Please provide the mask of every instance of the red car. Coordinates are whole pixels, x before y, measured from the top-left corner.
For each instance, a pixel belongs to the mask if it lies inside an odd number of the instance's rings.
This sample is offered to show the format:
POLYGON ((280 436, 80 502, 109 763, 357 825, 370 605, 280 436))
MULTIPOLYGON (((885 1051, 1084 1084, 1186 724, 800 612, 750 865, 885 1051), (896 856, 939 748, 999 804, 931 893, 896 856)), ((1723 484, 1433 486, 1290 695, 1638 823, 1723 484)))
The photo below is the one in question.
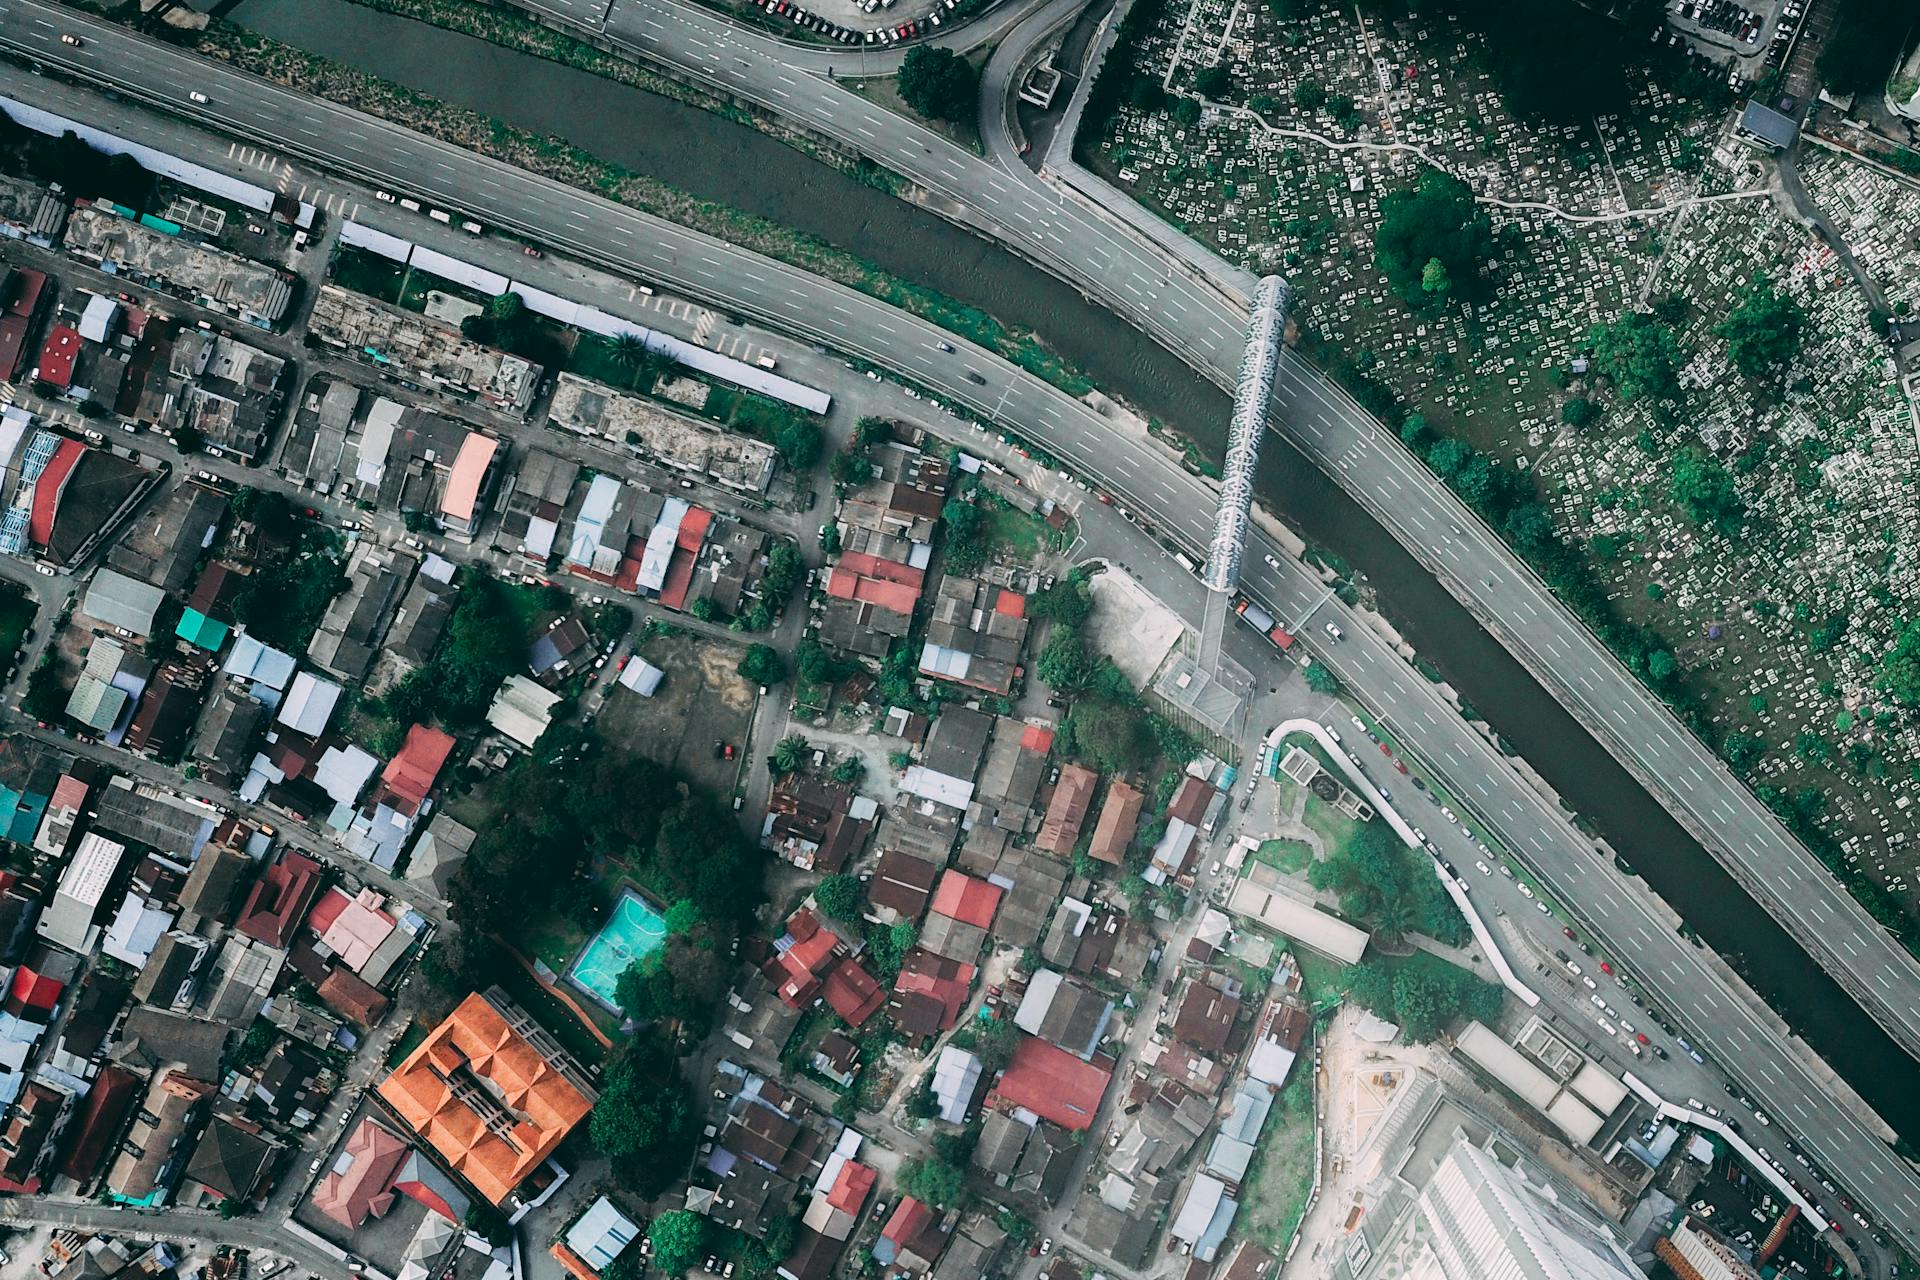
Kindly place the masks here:
POLYGON ((1651 1043, 1648 1037, 1643 1033, 1636 1033, 1636 1038, 1639 1043, 1643 1045, 1648 1045, 1651 1043))
POLYGON ((728 743, 724 746, 723 759, 730 761, 735 758, 735 748, 733 744, 728 743))
POLYGON ((1577 941, 1577 936, 1571 928, 1563 927, 1562 932, 1568 939, 1577 941))
POLYGON ((1604 973, 1610 976, 1614 974, 1614 970, 1608 962, 1602 961, 1598 967, 1604 973))

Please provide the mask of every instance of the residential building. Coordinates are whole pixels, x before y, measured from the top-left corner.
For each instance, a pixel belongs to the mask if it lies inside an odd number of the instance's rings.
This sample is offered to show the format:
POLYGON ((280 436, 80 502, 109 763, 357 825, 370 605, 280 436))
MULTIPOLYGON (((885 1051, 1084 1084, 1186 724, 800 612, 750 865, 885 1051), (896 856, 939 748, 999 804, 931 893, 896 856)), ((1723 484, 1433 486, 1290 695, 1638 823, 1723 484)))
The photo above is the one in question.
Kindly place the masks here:
POLYGON ((170 235, 124 216, 97 202, 77 201, 63 240, 68 253, 111 274, 130 279, 261 328, 278 328, 292 302, 293 273, 217 249, 186 236, 170 235))
POLYGON ((1760 1280, 1760 1273, 1753 1267, 1751 1254, 1732 1245, 1701 1220, 1689 1215, 1682 1218, 1668 1235, 1655 1241, 1654 1252, 1678 1280, 1760 1280))
POLYGON ((1071 853, 1086 819, 1098 781, 1098 773, 1079 764, 1069 764, 1063 767, 1039 833, 1032 844, 1043 852, 1065 857, 1071 853))
POLYGON ((465 340, 454 327, 328 284, 318 291, 309 321, 309 332, 316 340, 355 359, 370 361, 410 382, 417 383, 512 414, 524 415, 530 408, 543 371, 541 367, 516 356, 465 340))
POLYGON ((250 891, 234 925, 240 933, 271 946, 284 949, 309 910, 321 885, 322 869, 314 859, 303 853, 289 850, 274 864, 266 869, 250 891))
POLYGON ((921 674, 1003 697, 1010 693, 1020 671, 1021 653, 1029 627, 1025 598, 1014 591, 950 574, 943 578, 936 589, 918 668, 921 674))
POLYGON ((162 1070, 153 1077, 129 1131, 121 1141, 119 1154, 106 1175, 106 1188, 111 1200, 140 1207, 165 1206, 193 1151, 193 1132, 203 1103, 212 1093, 215 1086, 176 1070, 162 1070))
POLYGON ((105 627, 118 630, 131 637, 144 637, 152 633, 156 614, 165 598, 165 593, 161 588, 147 584, 110 568, 103 568, 97 571, 82 602, 81 611, 105 627))
POLYGON ((671 468, 704 476, 715 483, 744 492, 764 493, 772 479, 777 453, 770 444, 712 425, 670 409, 660 403, 623 392, 569 373, 559 374, 549 411, 549 425, 580 434, 598 436, 628 447, 671 468))
POLYGON ((100 906, 119 871, 126 850, 124 845, 91 831, 82 838, 71 860, 64 868, 54 896, 38 922, 38 935, 82 956, 92 952, 101 934, 96 921, 100 906))
POLYGON ((524 747, 532 748, 551 723, 553 706, 560 701, 560 695, 544 688, 528 677, 516 674, 508 677, 501 685, 488 712, 487 721, 503 735, 524 747))
POLYGON ((1109 788, 1099 814, 1089 848, 1090 855, 1100 861, 1117 866, 1121 864, 1136 832, 1145 797, 1139 789, 1123 781, 1115 781, 1109 788))
POLYGON ((154 587, 167 594, 183 593, 194 579, 200 561, 212 545, 226 511, 227 499, 223 493, 196 480, 189 480, 175 486, 165 499, 132 523, 108 554, 106 563, 113 570, 154 587))
POLYGON ((989 1096, 989 1103, 1017 1108, 1071 1131, 1085 1131, 1091 1127, 1111 1078, 1111 1067, 1101 1062, 1089 1062, 1036 1037, 1022 1036, 1011 1061, 989 1096))

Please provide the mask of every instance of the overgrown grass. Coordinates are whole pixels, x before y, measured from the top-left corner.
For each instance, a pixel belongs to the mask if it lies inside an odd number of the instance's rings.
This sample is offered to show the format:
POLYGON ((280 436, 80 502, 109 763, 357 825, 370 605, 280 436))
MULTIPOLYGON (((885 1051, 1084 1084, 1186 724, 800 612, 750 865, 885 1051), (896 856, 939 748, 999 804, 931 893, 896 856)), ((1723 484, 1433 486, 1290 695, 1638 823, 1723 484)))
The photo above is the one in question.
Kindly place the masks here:
POLYGON ((1314 1178, 1315 1118, 1312 1092, 1313 1076, 1310 1060, 1297 1063, 1288 1082, 1277 1096, 1257 1146, 1257 1158, 1241 1190, 1243 1230, 1259 1245, 1275 1255, 1282 1255, 1303 1217, 1314 1178))
POLYGON ((1285 873, 1296 874, 1304 871, 1313 862, 1313 850, 1302 841, 1283 839, 1270 839, 1259 845, 1253 852, 1253 857, 1285 873))

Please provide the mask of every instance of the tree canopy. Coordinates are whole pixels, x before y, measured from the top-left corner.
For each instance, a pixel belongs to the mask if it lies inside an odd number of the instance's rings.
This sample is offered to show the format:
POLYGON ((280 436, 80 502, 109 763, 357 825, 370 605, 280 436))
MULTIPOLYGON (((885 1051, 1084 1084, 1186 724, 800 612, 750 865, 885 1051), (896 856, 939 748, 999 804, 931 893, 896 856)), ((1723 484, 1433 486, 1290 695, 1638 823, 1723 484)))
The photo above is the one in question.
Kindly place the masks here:
POLYGON ((1412 962, 1390 966, 1366 961, 1345 971, 1345 991, 1356 1003, 1397 1023, 1413 1043, 1431 1043, 1455 1017, 1490 1021, 1498 1015, 1502 996, 1499 986, 1482 980, 1467 971, 1420 954, 1412 962))
POLYGON ((978 94, 978 72, 970 63, 950 49, 921 43, 908 51, 896 79, 901 98, 914 110, 925 117, 956 122, 970 119, 975 114, 978 94))
POLYGON ((747 649, 737 667, 737 673, 753 684, 762 685, 778 684, 786 678, 786 668, 778 652, 770 646, 763 644, 753 644, 747 649))
POLYGON ((1920 622, 1909 621, 1904 623, 1894 645, 1880 661, 1876 686, 1898 705, 1909 708, 1920 707, 1920 622))
POLYGON ((649 1199, 672 1185, 691 1157, 699 1129, 689 1090, 680 1077, 671 1052, 657 1037, 642 1035, 631 1042, 606 1068, 598 1097, 589 1119, 588 1134, 595 1148, 613 1162, 622 1184, 649 1199))
POLYGON ((1491 219, 1475 202, 1467 184, 1439 170, 1428 169, 1413 188, 1391 191, 1380 200, 1381 222, 1375 236, 1375 260, 1396 294, 1416 310, 1438 306, 1451 296, 1476 302, 1489 292, 1484 268, 1494 251, 1491 219))
POLYGON ((649 1227, 648 1238, 651 1245, 654 1265, 668 1275, 680 1275, 699 1262, 705 1249, 707 1222, 706 1217, 684 1209, 667 1211, 657 1217, 649 1227))
POLYGON ((1648 313, 1630 312, 1613 322, 1596 324, 1589 332, 1588 345, 1595 370, 1610 379, 1624 401, 1635 401, 1643 398, 1674 399, 1679 393, 1677 370, 1685 358, 1671 328, 1648 313))
POLYGON ((1309 879, 1316 889, 1338 892, 1343 913, 1371 922, 1391 942, 1414 930, 1454 946, 1467 941, 1466 924, 1423 855, 1413 853, 1382 820, 1362 824, 1349 844, 1309 867, 1309 879))
POLYGON ((1808 315, 1796 299, 1776 292, 1769 280, 1762 276, 1744 290, 1735 306, 1713 332, 1728 341, 1730 359, 1743 376, 1753 380, 1778 379, 1792 365, 1798 354, 1808 315))
POLYGON ((866 900, 866 891, 859 877, 848 873, 839 873, 825 876, 814 889, 815 902, 829 915, 843 921, 853 922, 859 919, 866 900))
POLYGON ((1670 487, 1672 498, 1682 505, 1697 524, 1731 536, 1739 531, 1744 519, 1745 507, 1735 491, 1733 476, 1718 460, 1697 449, 1687 449, 1674 458, 1670 487))
POLYGON ((939 1209, 959 1207, 966 1195, 966 1179, 964 1167, 934 1157, 908 1159, 900 1164, 897 1176, 898 1184, 905 1193, 922 1202, 939 1209))

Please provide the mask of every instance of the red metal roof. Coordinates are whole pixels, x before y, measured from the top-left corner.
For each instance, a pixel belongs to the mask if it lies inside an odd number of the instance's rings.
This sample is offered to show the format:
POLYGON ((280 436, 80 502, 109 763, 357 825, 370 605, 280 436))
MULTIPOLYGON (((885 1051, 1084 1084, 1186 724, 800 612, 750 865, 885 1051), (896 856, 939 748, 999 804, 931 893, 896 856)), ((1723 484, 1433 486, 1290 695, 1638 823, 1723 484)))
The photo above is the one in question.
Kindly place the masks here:
POLYGON ((840 1172, 827 1196, 828 1203, 835 1209, 850 1215, 857 1215, 875 1184, 877 1175, 875 1170, 852 1160, 843 1162, 840 1172))
POLYGON ((64 488, 85 452, 85 446, 75 440, 62 440, 35 483, 29 526, 29 538, 35 545, 44 546, 49 544, 64 488))
POLYGON ((1003 588, 998 594, 995 605, 995 612, 1009 617, 1020 618, 1025 617, 1026 600, 1023 595, 1003 588))
POLYGON ((837 567, 846 569, 858 575, 918 587, 923 586, 925 575, 924 570, 867 553, 847 552, 841 556, 837 567))
POLYGON ((1046 754, 1051 750, 1055 735, 1051 728, 1029 724, 1023 730, 1020 742, 1023 749, 1040 754, 1046 754))
POLYGON ((676 545, 679 549, 696 553, 704 541, 712 520, 712 513, 696 506, 691 506, 683 517, 677 531, 676 545))
POLYGON ((82 339, 78 331, 62 324, 51 330, 43 347, 39 363, 39 379, 64 390, 70 386, 75 363, 82 347, 82 339))
POLYGON ((412 814, 424 803, 455 745, 455 740, 444 732, 426 725, 416 724, 409 728, 402 748, 382 770, 382 781, 406 813, 412 814))
POLYGON ((950 868, 944 875, 936 891, 931 907, 934 912, 983 929, 990 928, 1002 891, 999 887, 950 868))
POLYGON ((317 935, 324 935, 351 902, 351 898, 340 886, 332 886, 320 899, 308 916, 308 927, 317 935))
POLYGON ((1083 1131, 1091 1127, 1110 1077, 1110 1072, 1036 1037, 1022 1036, 1010 1064, 994 1089, 993 1097, 1026 1109, 1069 1130, 1083 1131))
POLYGON ((676 546, 663 582, 659 599, 663 606, 678 610, 684 608, 687 595, 691 586, 696 565, 696 553, 676 546))
POLYGON ((15 971, 11 984, 10 999, 24 1006, 49 1013, 55 1006, 64 988, 64 984, 34 970, 25 964, 15 971))
POLYGON ((851 957, 845 957, 827 978, 823 987, 822 994, 833 1011, 851 1026, 858 1028, 884 1004, 885 997, 876 980, 851 957))

